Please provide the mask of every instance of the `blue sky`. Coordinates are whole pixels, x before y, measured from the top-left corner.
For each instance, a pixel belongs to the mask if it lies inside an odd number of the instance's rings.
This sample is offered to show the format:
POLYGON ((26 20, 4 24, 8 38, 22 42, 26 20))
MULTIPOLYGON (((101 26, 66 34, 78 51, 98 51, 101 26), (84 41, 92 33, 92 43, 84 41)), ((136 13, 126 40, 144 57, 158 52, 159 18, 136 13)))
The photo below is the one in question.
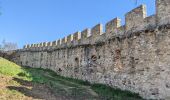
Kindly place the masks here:
POLYGON ((154 14, 155 14, 155 0, 138 0, 138 4, 136 6, 135 4, 135 0, 0 0, 0 5, 2 14, 0 17, 0 41, 1 41, 6 38, 6 41, 18 43, 18 44, 20 48, 25 44, 37 43, 47 41, 53 41, 68 35, 77 31, 81 31, 86 28, 90 28, 94 26, 99 23, 105 24, 107 22, 116 17, 118 17, 122 19, 122 24, 124 24, 124 15, 129 11, 138 6, 142 4, 146 4, 147 8, 148 16, 154 14))

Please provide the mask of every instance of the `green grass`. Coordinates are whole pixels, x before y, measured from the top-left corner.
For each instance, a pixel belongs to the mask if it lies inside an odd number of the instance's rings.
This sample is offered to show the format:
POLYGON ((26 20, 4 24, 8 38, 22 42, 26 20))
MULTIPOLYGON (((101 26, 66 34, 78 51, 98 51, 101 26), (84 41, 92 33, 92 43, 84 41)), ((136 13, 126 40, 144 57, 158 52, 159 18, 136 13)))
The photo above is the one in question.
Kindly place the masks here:
POLYGON ((142 99, 138 94, 132 93, 128 91, 123 91, 119 89, 115 89, 111 87, 100 84, 90 84, 89 82, 75 79, 65 77, 57 75, 58 74, 50 70, 37 68, 31 68, 21 67, 4 59, 0 58, 0 74, 9 75, 24 81, 29 81, 35 83, 42 84, 46 84, 48 87, 52 89, 54 93, 58 93, 60 95, 75 98, 75 100, 85 98, 89 100, 99 99, 99 98, 103 100, 142 100, 142 99))
POLYGON ((21 67, 17 65, 2 58, 0 58, 0 73, 6 75, 11 76, 15 76, 22 71, 21 67))

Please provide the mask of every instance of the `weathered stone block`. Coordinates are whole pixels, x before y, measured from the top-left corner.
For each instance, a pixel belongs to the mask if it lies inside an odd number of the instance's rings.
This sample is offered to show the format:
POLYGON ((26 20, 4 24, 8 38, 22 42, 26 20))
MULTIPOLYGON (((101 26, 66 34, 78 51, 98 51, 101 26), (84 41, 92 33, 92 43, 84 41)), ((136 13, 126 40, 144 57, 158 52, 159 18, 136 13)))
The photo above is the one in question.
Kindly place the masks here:
POLYGON ((52 42, 52 46, 57 46, 57 40, 52 42))
POLYGON ((146 27, 155 26, 156 24, 156 16, 154 15, 147 17, 144 19, 144 26, 146 27))
POLYGON ((34 44, 31 44, 31 48, 35 47, 34 46, 34 44))
POLYGON ((61 45, 61 39, 59 39, 58 41, 57 39, 57 44, 58 46, 61 45))
POLYGON ((73 40, 76 41, 80 39, 81 39, 81 32, 77 32, 73 34, 73 40))
POLYGON ((113 33, 115 29, 116 29, 121 26, 121 19, 117 18, 116 18, 112 20, 107 23, 105 27, 106 29, 106 33, 108 34, 109 33, 113 33))
MULTIPOLYGON (((46 46, 46 42, 39 44, 43 47, 36 51, 37 48, 26 49, 22 50, 17 50, 14 56, 13 61, 18 64, 22 64, 25 66, 37 67, 46 68, 50 69, 56 72, 60 75, 68 77, 81 79, 93 83, 98 83, 105 84, 110 86, 119 88, 123 90, 128 90, 133 92, 138 93, 144 98, 149 99, 165 99, 170 96, 170 67, 170 25, 168 24, 169 20, 169 4, 170 0, 157 0, 157 11, 156 15, 146 17, 146 7, 143 5, 137 8, 126 14, 126 25, 120 26, 120 20, 116 18, 106 24, 106 32, 103 33, 103 29, 101 23, 92 28, 92 34, 90 37, 88 36, 89 30, 87 29, 81 32, 82 33, 78 32, 71 36, 66 37, 53 43, 62 44, 61 46, 57 46, 57 49, 48 49, 46 46), (115 37, 109 38, 105 38, 106 36, 109 37, 109 33, 115 37), (73 45, 69 45, 67 44, 73 40, 73 45), (152 30, 147 31, 151 26, 152 30)), ((27 47, 36 47, 38 46, 33 44, 27 47)))
POLYGON ((170 0, 156 0, 156 9, 157 23, 159 25, 170 23, 170 0))
POLYGON ((73 41, 73 35, 71 33, 68 37, 67 35, 67 43, 71 43, 69 42, 73 41))
POLYGON ((103 25, 102 24, 98 24, 91 29, 91 33, 92 37, 93 37, 103 34, 103 25))
POLYGON ((44 47, 48 46, 48 42, 43 42, 43 47, 44 47))
POLYGON ((144 20, 144 19, 146 16, 146 6, 144 5, 142 5, 138 7, 129 12, 125 15, 125 17, 126 23, 125 21, 126 25, 126 29, 127 31, 130 30, 136 30, 138 27, 143 26, 144 20))
POLYGON ((65 44, 67 41, 67 37, 64 37, 61 42, 61 44, 65 44))
POLYGON ((40 47, 43 47, 43 43, 40 43, 40 47))
POLYGON ((85 39, 91 35, 90 32, 91 34, 91 30, 90 29, 86 29, 82 31, 81 34, 81 39, 85 39))
POLYGON ((52 46, 52 42, 48 42, 47 45, 48 46, 52 46))

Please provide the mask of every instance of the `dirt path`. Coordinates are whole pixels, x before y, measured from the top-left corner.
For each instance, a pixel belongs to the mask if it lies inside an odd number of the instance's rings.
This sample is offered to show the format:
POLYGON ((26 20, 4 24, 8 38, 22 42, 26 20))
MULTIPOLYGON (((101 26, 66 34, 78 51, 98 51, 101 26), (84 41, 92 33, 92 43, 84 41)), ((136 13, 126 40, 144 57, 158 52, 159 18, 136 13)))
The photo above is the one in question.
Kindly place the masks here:
POLYGON ((56 93, 54 94, 51 90, 51 89, 46 86, 47 85, 39 84, 34 84, 30 82, 21 80, 16 78, 9 77, 2 75, 0 75, 0 100, 67 100, 67 98, 65 97, 59 96, 58 97, 56 93))

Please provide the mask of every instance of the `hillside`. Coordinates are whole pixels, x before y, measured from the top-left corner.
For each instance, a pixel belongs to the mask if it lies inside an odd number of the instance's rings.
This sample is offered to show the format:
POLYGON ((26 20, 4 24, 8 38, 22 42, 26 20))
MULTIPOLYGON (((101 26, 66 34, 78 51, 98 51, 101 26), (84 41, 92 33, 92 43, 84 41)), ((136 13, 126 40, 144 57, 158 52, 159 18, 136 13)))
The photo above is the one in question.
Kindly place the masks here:
POLYGON ((131 93, 127 91, 122 91, 118 89, 113 89, 113 88, 98 84, 93 84, 93 85, 86 82, 80 80, 76 80, 59 76, 55 73, 49 70, 40 69, 30 68, 21 67, 9 61, 2 58, 0 58, 0 81, 1 79, 0 86, 0 100, 32 100, 36 99, 51 100, 122 100, 126 99, 127 100, 141 100, 141 98, 136 94, 131 93))

